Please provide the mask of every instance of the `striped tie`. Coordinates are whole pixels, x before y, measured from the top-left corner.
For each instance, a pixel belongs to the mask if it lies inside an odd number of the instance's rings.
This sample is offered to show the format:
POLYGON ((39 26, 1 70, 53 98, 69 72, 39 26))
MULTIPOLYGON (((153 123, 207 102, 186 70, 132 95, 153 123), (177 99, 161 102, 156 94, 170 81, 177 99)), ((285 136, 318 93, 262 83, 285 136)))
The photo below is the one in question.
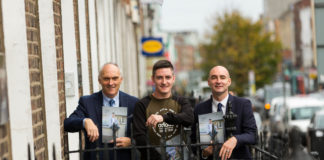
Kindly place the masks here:
POLYGON ((112 98, 109 102, 109 106, 112 107, 114 106, 115 102, 112 98))
POLYGON ((220 103, 218 103, 217 108, 217 112, 224 112, 222 110, 222 106, 224 106, 220 103))

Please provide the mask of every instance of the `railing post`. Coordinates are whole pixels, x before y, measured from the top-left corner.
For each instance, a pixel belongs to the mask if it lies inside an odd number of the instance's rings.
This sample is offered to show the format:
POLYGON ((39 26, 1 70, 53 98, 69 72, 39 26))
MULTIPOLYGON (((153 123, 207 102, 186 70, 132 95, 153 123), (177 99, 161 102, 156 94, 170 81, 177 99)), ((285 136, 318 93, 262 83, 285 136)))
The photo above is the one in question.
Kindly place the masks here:
MULTIPOLYGON (((260 133, 260 138, 259 136, 260 140, 259 143, 260 141, 260 145, 261 149, 264 149, 264 143, 263 145, 264 141, 263 137, 264 137, 261 131, 260 133)), ((257 151, 256 150, 257 155, 258 156, 256 157, 261 159, 262 157, 262 155, 257 151)))
POLYGON ((100 158, 100 152, 97 150, 100 149, 100 143, 98 139, 96 142, 96 152, 95 150, 96 154, 96 160, 99 160, 100 158))
POLYGON ((150 150, 149 145, 150 147, 150 141, 148 136, 149 134, 149 129, 147 129, 146 138, 146 143, 147 141, 146 145, 147 149, 146 147, 147 153, 147 160, 150 160, 150 150))
POLYGON ((108 142, 105 142, 104 145, 103 158, 104 159, 109 159, 109 154, 110 150, 108 150, 108 142))
POLYGON ((80 159, 81 160, 83 160, 84 156, 82 145, 82 131, 79 131, 79 145, 80 153, 79 151, 80 159))
POLYGON ((165 127, 163 127, 163 131, 162 136, 160 140, 160 146, 161 154, 161 158, 162 160, 166 160, 166 142, 165 135, 166 137, 165 131, 165 127))
POLYGON ((192 149, 191 139, 191 135, 192 133, 191 128, 183 128, 185 129, 185 133, 187 138, 186 141, 187 141, 186 146, 187 147, 189 151, 188 156, 189 159, 193 159, 194 157, 192 149))
POLYGON ((114 160, 117 160, 117 153, 115 148, 116 146, 116 134, 117 130, 116 129, 117 127, 115 123, 113 125, 113 148, 114 156, 114 160))
POLYGON ((28 156, 28 160, 31 160, 31 153, 30 149, 30 145, 29 142, 27 146, 28 156))
MULTIPOLYGON (((196 132, 195 130, 196 134, 196 143, 200 144, 200 139, 199 124, 198 123, 194 124, 196 125, 196 132)), ((197 160, 201 159, 200 158, 200 151, 201 145, 197 146, 196 147, 197 160)))
POLYGON ((228 101, 228 109, 227 114, 224 115, 225 125, 226 140, 227 139, 228 139, 233 136, 233 132, 237 131, 236 130, 235 121, 236 123, 237 116, 236 114, 232 112, 232 105, 231 101, 228 101))
POLYGON ((179 125, 180 127, 180 136, 179 134, 180 138, 180 143, 178 144, 180 144, 179 148, 180 146, 180 151, 181 155, 180 156, 181 160, 185 159, 184 158, 184 150, 182 145, 183 139, 183 134, 184 136, 183 131, 183 126, 179 125))
POLYGON ((53 160, 56 160, 56 153, 55 144, 53 144, 53 152, 52 157, 53 155, 53 160))
POLYGON ((131 155, 132 153, 131 159, 134 160, 136 159, 136 155, 135 142, 133 135, 133 123, 130 123, 131 131, 131 155))
POLYGON ((216 134, 215 131, 215 127, 213 123, 212 126, 212 133, 211 140, 211 144, 213 147, 213 160, 216 160, 217 155, 215 154, 216 152, 216 143, 217 141, 215 139, 216 134))

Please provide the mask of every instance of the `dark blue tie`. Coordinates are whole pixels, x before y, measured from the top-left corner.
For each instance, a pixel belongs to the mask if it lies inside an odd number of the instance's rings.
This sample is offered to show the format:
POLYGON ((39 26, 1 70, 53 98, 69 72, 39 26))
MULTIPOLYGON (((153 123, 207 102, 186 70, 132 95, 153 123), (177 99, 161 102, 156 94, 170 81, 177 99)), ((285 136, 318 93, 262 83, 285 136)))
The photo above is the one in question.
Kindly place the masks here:
POLYGON ((220 103, 218 103, 217 108, 217 112, 222 112, 222 106, 224 106, 220 103))
POLYGON ((115 102, 112 98, 109 102, 109 106, 111 107, 114 106, 115 102))

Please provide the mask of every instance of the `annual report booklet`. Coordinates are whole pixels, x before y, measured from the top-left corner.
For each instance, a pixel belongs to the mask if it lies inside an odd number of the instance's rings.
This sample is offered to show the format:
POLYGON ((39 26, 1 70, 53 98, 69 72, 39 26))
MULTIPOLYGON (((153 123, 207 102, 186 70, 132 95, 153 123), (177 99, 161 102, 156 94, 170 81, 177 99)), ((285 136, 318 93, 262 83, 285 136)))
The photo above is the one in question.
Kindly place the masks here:
POLYGON ((109 143, 112 139, 113 141, 113 129, 114 127, 115 131, 116 138, 121 137, 125 137, 127 122, 127 107, 113 107, 103 106, 102 109, 102 142, 105 143, 109 143))
MULTIPOLYGON (((215 113, 211 113, 200 115, 199 116, 199 124, 200 142, 203 143, 211 143, 213 139, 216 143, 224 143, 224 122, 223 113, 221 112, 213 112, 215 113), (213 125, 214 127, 214 135, 213 132, 213 125)), ((206 145, 204 148, 207 147, 206 145)))

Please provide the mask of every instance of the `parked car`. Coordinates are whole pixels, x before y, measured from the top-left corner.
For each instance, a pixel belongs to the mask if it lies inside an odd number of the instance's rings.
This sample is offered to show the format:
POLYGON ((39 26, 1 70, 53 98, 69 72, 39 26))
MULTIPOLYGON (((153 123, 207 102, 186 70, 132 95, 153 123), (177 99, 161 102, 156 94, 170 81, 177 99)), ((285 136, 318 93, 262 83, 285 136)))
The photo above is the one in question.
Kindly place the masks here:
POLYGON ((314 114, 312 118, 311 119, 310 124, 308 128, 307 135, 307 145, 310 152, 316 151, 319 153, 319 157, 320 159, 324 159, 324 119, 324 110, 323 110, 314 114))
POLYGON ((324 99, 324 91, 317 91, 319 92, 310 93, 309 96, 312 97, 320 99, 324 99))
POLYGON ((271 106, 269 114, 270 114, 270 126, 272 131, 276 132, 282 132, 286 129, 290 129, 291 127, 296 126, 302 131, 303 135, 305 135, 307 130, 308 125, 310 124, 310 120, 314 113, 319 110, 324 109, 324 101, 319 99, 307 96, 294 96, 290 97, 278 97, 273 99, 271 103, 271 106))

